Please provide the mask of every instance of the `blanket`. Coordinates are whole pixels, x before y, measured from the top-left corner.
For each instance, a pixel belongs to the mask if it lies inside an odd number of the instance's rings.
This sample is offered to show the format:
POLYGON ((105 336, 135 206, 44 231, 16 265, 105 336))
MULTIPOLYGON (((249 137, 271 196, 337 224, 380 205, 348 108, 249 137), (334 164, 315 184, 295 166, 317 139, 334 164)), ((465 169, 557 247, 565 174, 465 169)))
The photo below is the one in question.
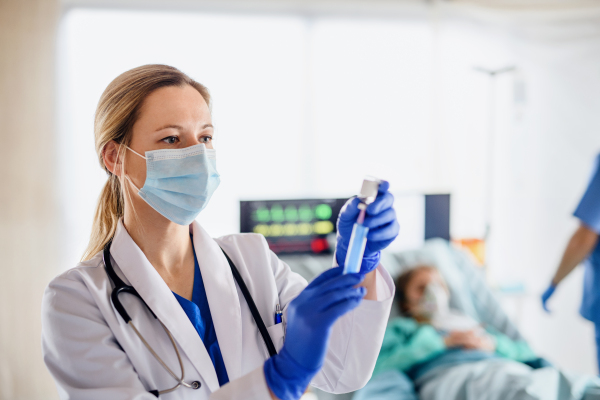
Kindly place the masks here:
MULTIPOLYGON (((436 368, 423 375, 414 382, 421 400, 583 400, 590 388, 600 388, 600 379, 589 375, 567 374, 553 367, 534 369, 522 363, 510 360, 498 358, 494 358, 458 365, 436 368)), ((589 396, 584 400, 591 400, 589 396)))

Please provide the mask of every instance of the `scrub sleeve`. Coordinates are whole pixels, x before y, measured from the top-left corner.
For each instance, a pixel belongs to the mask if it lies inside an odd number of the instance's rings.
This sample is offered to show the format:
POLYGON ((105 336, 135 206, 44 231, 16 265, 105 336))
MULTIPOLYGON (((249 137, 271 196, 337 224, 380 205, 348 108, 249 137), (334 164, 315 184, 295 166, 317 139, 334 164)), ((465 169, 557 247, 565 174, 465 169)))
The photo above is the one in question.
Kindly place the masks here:
MULTIPOLYGON (((595 324, 597 353, 597 358, 600 370, 600 242, 588 258, 584 263, 584 283, 582 303, 580 309, 580 313, 584 318, 589 320, 595 324)), ((574 214, 581 222, 598 234, 600 234, 600 154, 596 157, 592 175, 587 188, 574 214)))

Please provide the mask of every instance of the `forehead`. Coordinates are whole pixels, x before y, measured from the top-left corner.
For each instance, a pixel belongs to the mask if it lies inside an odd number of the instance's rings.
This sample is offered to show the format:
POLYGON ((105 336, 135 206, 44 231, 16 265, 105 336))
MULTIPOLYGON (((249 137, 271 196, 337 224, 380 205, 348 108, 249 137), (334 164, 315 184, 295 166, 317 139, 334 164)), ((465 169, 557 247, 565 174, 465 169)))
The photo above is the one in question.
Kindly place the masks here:
POLYGON ((416 283, 425 283, 429 282, 433 280, 441 279, 441 276, 437 270, 433 268, 423 268, 415 271, 411 280, 416 283))
POLYGON ((210 111, 206 102, 200 93, 194 87, 187 85, 182 86, 169 86, 160 88, 152 92, 143 102, 138 120, 141 123, 189 122, 198 121, 210 121, 210 111))

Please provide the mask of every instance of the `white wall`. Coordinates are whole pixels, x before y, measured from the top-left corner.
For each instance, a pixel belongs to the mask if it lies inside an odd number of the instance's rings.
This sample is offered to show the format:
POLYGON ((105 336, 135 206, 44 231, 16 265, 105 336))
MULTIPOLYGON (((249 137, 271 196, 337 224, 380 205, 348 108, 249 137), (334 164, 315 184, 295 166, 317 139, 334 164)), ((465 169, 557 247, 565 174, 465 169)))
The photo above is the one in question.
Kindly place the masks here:
POLYGON ((198 218, 215 237, 239 230, 238 200, 255 198, 287 198, 314 196, 350 196, 358 189, 363 176, 370 173, 389 179, 395 192, 419 192, 430 189, 436 156, 427 150, 432 142, 431 111, 431 82, 432 36, 428 26, 421 21, 394 21, 276 16, 84 10, 73 10, 65 16, 61 32, 61 162, 63 174, 64 204, 72 228, 68 247, 71 252, 66 268, 79 257, 86 243, 96 198, 106 174, 98 167, 93 145, 92 123, 95 106, 105 86, 122 71, 147 63, 166 63, 176 66, 208 86, 212 93, 218 163, 222 184, 208 207, 198 218), (114 26, 109 32, 103 31, 102 26, 114 26))
MULTIPOLYGON (((494 221, 497 229, 494 246, 495 275, 524 280, 533 294, 542 292, 559 260, 570 234, 574 231, 577 223, 571 215, 585 189, 594 157, 600 150, 600 118, 598 112, 600 104, 600 75, 597 68, 600 63, 600 33, 597 20, 592 16, 593 23, 580 18, 570 21, 548 23, 532 20, 510 30, 511 50, 521 70, 526 89, 526 99, 518 119, 514 109, 512 123, 504 128, 498 150, 500 163, 494 221)), ((567 367, 596 373, 595 350, 592 325, 577 315, 582 291, 582 271, 577 271, 560 287, 550 305, 554 311, 551 317, 539 312, 538 297, 531 298, 523 307, 523 332, 535 339, 535 348, 547 354, 550 359, 567 367)))
POLYGON ((493 90, 494 135, 491 228, 488 252, 489 264, 488 279, 493 286, 521 283, 525 284, 525 294, 500 296, 536 351, 563 368, 596 374, 597 366, 592 324, 580 317, 578 312, 582 291, 582 271, 578 269, 563 283, 550 303, 551 316, 541 311, 539 295, 547 286, 577 221, 571 216, 586 186, 594 156, 600 151, 600 119, 598 112, 600 85, 600 31, 595 13, 584 15, 558 11, 553 13, 529 14, 524 17, 518 13, 495 14, 489 13, 469 18, 454 15, 443 20, 439 28, 440 64, 440 145, 447 149, 441 157, 447 168, 441 171, 441 179, 453 188, 455 206, 453 210, 453 232, 454 236, 473 235, 483 226, 477 216, 485 216, 486 152, 474 153, 464 147, 466 142, 477 140, 476 148, 485 149, 489 138, 482 134, 489 131, 490 110, 472 107, 476 101, 488 103, 493 90), (515 66, 517 71, 492 78, 468 70, 470 65, 492 69, 515 66))

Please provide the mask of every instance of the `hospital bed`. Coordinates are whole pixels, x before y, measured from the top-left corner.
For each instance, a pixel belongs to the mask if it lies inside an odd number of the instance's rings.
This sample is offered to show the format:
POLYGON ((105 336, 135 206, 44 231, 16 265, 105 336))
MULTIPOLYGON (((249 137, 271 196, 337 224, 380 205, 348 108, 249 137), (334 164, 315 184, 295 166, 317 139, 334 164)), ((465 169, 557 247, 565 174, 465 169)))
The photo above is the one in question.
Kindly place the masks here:
MULTIPOLYGON (((404 271, 418 265, 434 265, 444 277, 451 293, 450 306, 474 318, 483 324, 489 326, 515 340, 521 339, 521 334, 505 313, 491 291, 484 282, 481 272, 469 254, 442 239, 429 239, 419 249, 397 252, 383 252, 382 263, 394 278, 404 271)), ((405 374, 395 371, 388 377, 395 385, 379 385, 374 379, 363 389, 353 394, 335 395, 314 391, 320 400, 391 400, 418 400, 412 380, 405 374), (391 397, 389 390, 394 390, 391 397)), ((281 257, 294 270, 310 280, 324 270, 331 267, 332 256, 320 256, 298 255, 281 257)), ((538 359, 531 362, 530 366, 536 368, 550 365, 544 359, 538 359)), ((590 391, 584 400, 598 400, 600 396, 590 391)), ((391 318, 401 315, 395 305, 391 313, 391 318)))
MULTIPOLYGON (((468 254, 452 245, 446 240, 435 238, 426 241, 420 249, 397 252, 382 252, 382 263, 394 278, 406 270, 418 265, 431 265, 437 267, 447 282, 451 293, 450 307, 457 309, 490 326, 516 340, 521 338, 519 332, 504 312, 483 280, 480 271, 468 254)), ((292 269, 310 281, 317 275, 326 269, 331 267, 332 256, 293 255, 281 257, 292 269)), ((319 393, 319 399, 351 399, 351 395, 346 396, 340 395, 332 397, 319 393)), ((406 383, 406 389, 408 393, 414 392, 410 378, 402 376, 406 383)), ((401 315, 395 305, 392 309, 390 318, 401 315)), ((365 399, 359 395, 355 398, 365 399)))

